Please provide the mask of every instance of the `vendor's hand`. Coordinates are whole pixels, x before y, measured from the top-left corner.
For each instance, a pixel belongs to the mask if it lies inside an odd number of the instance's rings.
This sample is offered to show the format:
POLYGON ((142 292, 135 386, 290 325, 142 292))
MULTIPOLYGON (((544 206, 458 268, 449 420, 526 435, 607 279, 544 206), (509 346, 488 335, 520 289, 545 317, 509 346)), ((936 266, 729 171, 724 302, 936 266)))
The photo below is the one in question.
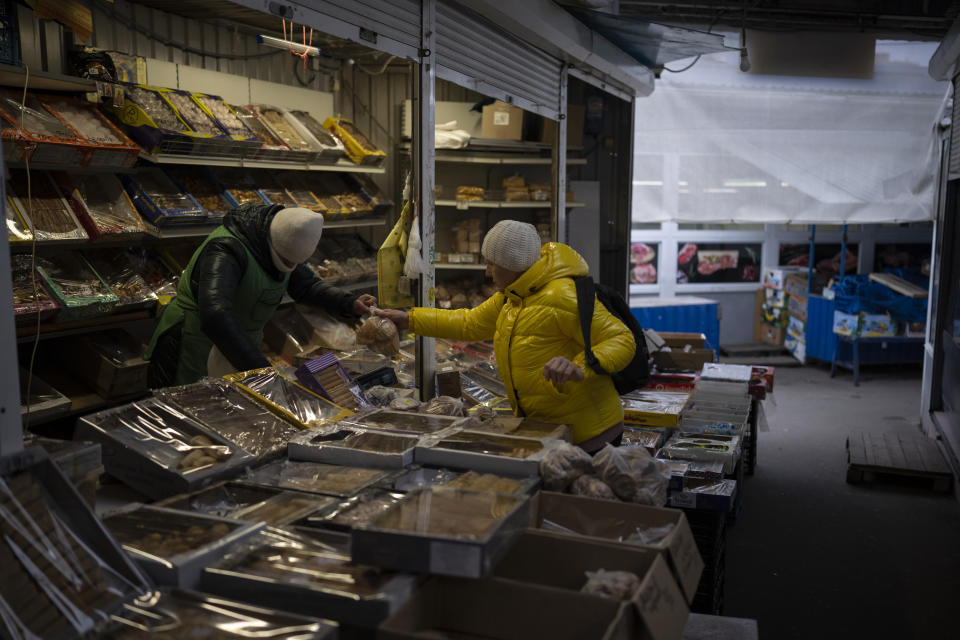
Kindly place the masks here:
POLYGON ((356 299, 353 304, 353 311, 356 316, 363 316, 369 314, 371 310, 370 307, 377 305, 377 300, 375 296, 368 294, 363 294, 356 299))
POLYGON ((395 324, 399 332, 409 329, 409 314, 401 310, 389 309, 376 309, 375 315, 386 318, 395 324))
POLYGON ((568 359, 563 357, 553 357, 545 366, 543 371, 544 377, 558 387, 562 384, 569 381, 582 381, 584 378, 584 373, 578 366, 568 359))

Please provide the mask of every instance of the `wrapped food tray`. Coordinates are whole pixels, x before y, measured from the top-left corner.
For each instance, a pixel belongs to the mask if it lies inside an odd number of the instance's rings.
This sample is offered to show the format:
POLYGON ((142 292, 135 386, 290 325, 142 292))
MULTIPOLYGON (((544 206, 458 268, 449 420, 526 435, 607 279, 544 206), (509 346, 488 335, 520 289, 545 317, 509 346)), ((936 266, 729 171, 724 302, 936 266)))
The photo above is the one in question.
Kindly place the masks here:
POLYGON ((704 461, 719 461, 723 463, 724 474, 732 474, 740 457, 740 451, 741 437, 736 435, 722 435, 714 434, 677 432, 660 450, 658 456, 666 459, 704 461))
POLYGON ((224 192, 224 188, 207 168, 194 166, 186 167, 173 166, 165 168, 169 176, 184 192, 189 195, 205 210, 208 221, 213 222, 221 221, 226 214, 236 206, 235 201, 231 201, 224 192))
POLYGON ((416 436, 393 434, 344 426, 334 425, 328 428, 308 431, 298 435, 288 444, 288 457, 292 460, 303 460, 349 466, 356 466, 395 469, 403 469, 413 462, 415 448, 419 440, 416 436))
POLYGON ((269 638, 273 640, 336 640, 338 633, 337 626, 315 618, 293 615, 186 590, 172 589, 160 589, 124 606, 100 632, 101 636, 119 640, 140 640, 151 637, 166 638, 172 637, 197 639, 212 638, 219 640, 244 640, 252 637, 269 638))
POLYGON ((498 417, 480 424, 470 426, 469 430, 476 432, 531 438, 550 438, 562 440, 569 442, 572 440, 572 425, 567 425, 536 421, 529 418, 520 418, 512 417, 498 417))
POLYGON ((91 104, 73 97, 47 95, 40 98, 43 105, 78 132, 89 149, 89 166, 125 168, 132 167, 136 162, 141 149, 91 104))
POLYGON ((128 553, 157 584, 184 587, 194 587, 199 583, 201 572, 212 561, 222 556, 226 549, 259 531, 264 525, 146 505, 134 505, 131 509, 114 513, 104 518, 104 524, 128 553))
POLYGON ((339 503, 334 497, 290 491, 271 487, 253 485, 232 481, 219 483, 191 493, 172 497, 155 504, 159 506, 185 511, 190 511, 238 520, 261 522, 272 526, 290 524, 334 507, 339 503))
POLYGON ((124 99, 119 105, 115 100, 110 103, 113 115, 123 126, 126 133, 149 153, 163 153, 184 154, 192 152, 195 146, 202 149, 209 136, 193 131, 157 88, 141 85, 118 83, 123 87, 124 99))
POLYGON ((11 245, 30 242, 33 240, 33 233, 22 217, 10 198, 8 197, 0 202, 0 206, 4 207, 8 234, 8 240, 11 245))
POLYGON ((236 548, 226 557, 204 571, 201 584, 204 591, 244 600, 295 613, 318 616, 365 629, 374 629, 409 598, 417 583, 416 577, 352 565, 349 556, 336 553, 307 536, 286 530, 268 529, 236 548))
POLYGON ((424 438, 416 448, 415 459, 418 464, 469 469, 487 473, 513 475, 538 476, 540 461, 548 450, 544 440, 466 431, 439 434, 431 438, 424 438))
POLYGON ((201 103, 196 100, 190 92, 184 90, 164 88, 158 90, 174 108, 182 120, 203 137, 195 141, 188 153, 218 157, 242 157, 246 151, 252 152, 259 147, 259 142, 247 139, 237 139, 230 135, 201 103))
POLYGON ((206 379, 191 385, 167 388, 155 391, 156 396, 180 408, 207 429, 262 461, 285 454, 288 441, 301 429, 276 415, 269 410, 259 405, 247 395, 224 380, 206 379))
POLYGON ((21 401, 20 410, 22 419, 25 426, 33 422, 42 422, 70 412, 72 404, 71 400, 35 375, 33 377, 30 386, 30 398, 26 398, 27 388, 27 382, 30 378, 27 370, 21 367, 19 374, 21 401))
POLYGON ((369 405, 361 389, 345 370, 332 353, 328 353, 303 363, 296 371, 296 375, 301 384, 328 399, 335 404, 356 411, 369 405))
POLYGON ((231 143, 228 149, 237 155, 245 157, 253 157, 259 152, 261 144, 259 139, 244 121, 240 119, 235 111, 220 97, 213 94, 193 93, 192 98, 216 123, 227 135, 231 143))
POLYGON ((0 599, 7 608, 0 620, 0 637, 76 638, 90 634, 97 623, 108 619, 128 601, 148 591, 150 587, 146 577, 123 552, 76 490, 42 448, 32 447, 0 459, 0 508, 0 529, 6 541, 0 550, 4 578, 0 583, 0 599), (30 562, 30 569, 24 565, 25 558, 30 562), (76 580, 67 579, 70 573, 76 580))
POLYGON ((254 400, 288 421, 294 422, 304 429, 316 427, 324 423, 343 419, 353 415, 351 411, 338 406, 321 396, 281 374, 272 367, 224 376, 226 379, 251 396, 254 400))
POLYGON ((253 463, 253 458, 233 444, 213 433, 208 432, 203 426, 157 399, 148 399, 79 418, 75 437, 101 443, 104 465, 109 473, 131 487, 152 498, 157 499, 192 491, 218 480, 238 475, 248 465, 253 463), (223 452, 229 451, 230 455, 224 460, 196 468, 180 469, 179 465, 184 458, 203 446, 189 444, 197 436, 204 436, 223 452))
POLYGON ((516 477, 493 474, 482 474, 475 471, 468 471, 446 482, 442 486, 452 488, 475 491, 489 491, 518 496, 527 496, 533 493, 540 485, 540 477, 516 477))
POLYGON ((410 494, 372 522, 354 530, 351 551, 352 560, 356 563, 402 571, 477 578, 487 575, 501 555, 507 550, 515 535, 522 531, 529 519, 529 499, 490 492, 476 492, 440 487, 435 487, 410 494))
POLYGON ((385 152, 376 148, 368 138, 358 130, 350 119, 330 117, 323 122, 324 126, 338 137, 344 144, 348 157, 358 165, 381 166, 386 156, 385 152))
POLYGON ((345 498, 353 496, 388 477, 388 472, 379 469, 339 466, 313 462, 280 460, 248 472, 243 481, 247 483, 345 498))
POLYGON ((53 240, 88 240, 88 235, 74 213, 73 209, 60 192, 49 173, 44 171, 31 171, 30 190, 30 198, 27 197, 27 180, 26 171, 22 169, 13 169, 10 173, 11 178, 7 183, 7 193, 21 217, 38 241, 53 240))
POLYGON ((133 270, 131 262, 127 253, 113 249, 92 250, 86 254, 87 259, 108 285, 118 300, 114 313, 126 313, 145 310, 152 310, 156 308, 158 303, 158 298, 144 278, 133 270))
POLYGON ((311 134, 321 150, 314 162, 321 164, 334 164, 346 156, 346 150, 342 142, 327 129, 307 111, 295 110, 289 113, 299 124, 311 134))
POLYGON ((65 172, 58 172, 56 179, 68 196, 69 202, 90 238, 96 240, 107 238, 120 241, 131 241, 131 235, 144 233, 146 228, 142 219, 119 179, 109 174, 70 175, 65 172))
POLYGON ((309 516, 298 524, 303 526, 324 528, 349 533, 355 528, 368 523, 389 509, 403 498, 404 494, 376 487, 364 491, 357 495, 342 501, 331 509, 309 516))
MULTIPOLYGON (((229 105, 238 117, 251 131, 261 144, 256 154, 256 158, 267 159, 293 161, 297 158, 296 153, 291 151, 258 116, 254 109, 248 106, 236 105, 229 105), (291 153, 294 157, 289 157, 291 153)), ((309 159, 305 156, 301 160, 306 161, 309 159)))
POLYGON ((14 137, 34 146, 29 158, 31 162, 39 163, 60 164, 66 166, 84 166, 89 162, 90 154, 79 134, 54 113, 50 111, 31 93, 27 94, 25 104, 21 102, 23 95, 21 91, 11 90, 0 90, 0 119, 5 119, 17 133, 14 137), (21 118, 23 123, 20 127, 21 118))
POLYGON ((211 173, 223 188, 223 193, 228 203, 233 207, 251 203, 258 204, 271 203, 260 191, 248 173, 239 168, 214 168, 211 173))
POLYGON ((123 174, 121 179, 135 206, 145 220, 159 226, 176 224, 205 222, 207 215, 202 206, 190 195, 182 192, 160 168, 151 168, 134 174, 123 174))
POLYGON ((261 122, 286 146, 290 149, 290 153, 285 156, 287 161, 308 163, 314 161, 321 150, 320 145, 304 126, 298 121, 285 109, 269 105, 251 105, 261 122))
POLYGON ((119 301, 106 282, 99 276, 79 253, 65 252, 51 256, 37 257, 37 271, 43 278, 47 287, 60 307, 58 320, 63 322, 109 315, 119 301))
POLYGON ((36 274, 36 296, 34 295, 32 262, 31 255, 15 254, 11 256, 12 287, 15 322, 18 325, 47 321, 59 312, 60 306, 45 287, 41 274, 36 274))
POLYGON ((419 435, 426 435, 436 433, 452 426, 461 419, 456 417, 379 409, 369 413, 352 417, 344 421, 346 424, 359 426, 371 429, 376 429, 404 434, 419 435))

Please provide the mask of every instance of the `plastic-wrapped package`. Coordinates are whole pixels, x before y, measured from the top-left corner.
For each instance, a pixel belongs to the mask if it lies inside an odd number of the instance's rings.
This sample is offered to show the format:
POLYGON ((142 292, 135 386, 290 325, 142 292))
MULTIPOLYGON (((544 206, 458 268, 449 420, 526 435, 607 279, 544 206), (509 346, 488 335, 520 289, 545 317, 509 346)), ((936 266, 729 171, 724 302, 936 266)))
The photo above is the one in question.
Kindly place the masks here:
POLYGON ((37 273, 35 278, 36 290, 34 290, 34 280, 31 256, 20 254, 11 255, 11 269, 13 292, 13 300, 15 320, 17 325, 36 322, 38 314, 41 322, 50 318, 56 314, 60 307, 47 290, 43 283, 43 278, 37 273))
POLYGON ((671 459, 711 462, 721 462, 723 466, 723 472, 727 474, 733 473, 740 453, 740 436, 731 435, 680 432, 674 434, 671 438, 661 449, 658 455, 671 459))
POLYGON ((157 506, 253 522, 264 522, 270 525, 277 525, 290 523, 336 504, 336 499, 332 497, 306 494, 268 487, 245 485, 228 481, 191 494, 178 496, 159 502, 157 506))
POLYGON ((79 133, 85 138, 93 143, 107 145, 131 145, 129 139, 118 131, 91 106, 70 98, 46 96, 41 101, 46 105, 52 108, 72 126, 79 133))
POLYGON ((418 489, 443 485, 460 476, 461 472, 448 469, 423 467, 414 465, 394 480, 392 486, 394 490, 405 493, 409 493, 418 489))
POLYGON ((387 410, 380 409, 363 415, 359 415, 344 421, 347 424, 356 425, 403 433, 420 434, 418 435, 436 433, 452 426, 458 420, 453 417, 387 410))
POLYGON ((471 415, 478 421, 471 426, 460 425, 467 430, 532 438, 553 438, 565 440, 570 440, 571 426, 537 421, 526 418, 500 416, 489 407, 482 407, 471 415))
POLYGON ((228 134, 237 138, 242 139, 255 138, 254 134, 249 128, 219 96, 204 94, 193 94, 193 99, 201 104, 216 120, 219 125, 226 130, 228 134))
POLYGON ((258 192, 252 179, 243 169, 228 167, 216 167, 211 170, 215 178, 223 185, 226 195, 232 198, 234 206, 251 203, 262 204, 266 202, 258 192))
POLYGON ((378 407, 385 407, 398 397, 398 392, 401 390, 391 387, 377 385, 366 390, 366 394, 371 403, 378 407))
POLYGON ((363 391, 349 375, 332 354, 328 353, 310 360, 299 367, 296 374, 299 381, 311 390, 322 395, 338 405, 356 411, 370 406, 369 402, 365 397, 363 391))
POLYGON ((418 412, 422 404, 412 396, 403 396, 401 397, 396 397, 391 400, 388 405, 389 408, 396 411, 405 411, 418 412))
POLYGON ((22 169, 10 169, 10 178, 7 182, 7 192, 22 218, 31 229, 37 240, 68 240, 72 239, 87 240, 88 236, 67 201, 61 194, 50 176, 47 172, 31 171, 30 187, 28 199, 27 178, 26 171, 22 169))
POLYGON ((192 197, 184 193, 160 168, 150 168, 134 174, 120 176, 122 181, 136 208, 146 220, 156 224, 175 222, 187 222, 207 217, 205 211, 192 197))
POLYGON ((25 103, 21 102, 22 93, 15 91, 1 91, 0 96, 0 111, 4 112, 20 127, 29 135, 40 142, 69 142, 77 144, 83 143, 72 129, 47 109, 33 94, 28 94, 25 103))
POLYGON ((84 227, 93 240, 102 236, 126 233, 143 233, 146 229, 141 218, 119 180, 115 176, 107 174, 68 175, 59 172, 56 177, 63 190, 69 197, 84 227))
POLYGON ((617 500, 617 497, 609 485, 608 485, 594 475, 590 474, 585 474, 574 480, 569 489, 571 494, 585 496, 595 498, 611 500, 617 500))
POLYGON ((313 431, 305 433, 300 440, 313 445, 380 453, 401 453, 410 449, 416 444, 416 438, 411 436, 387 433, 375 430, 366 430, 352 427, 332 425, 330 429, 320 433, 313 431))
POLYGON ((224 132, 213 118, 208 114, 194 101, 189 93, 185 91, 169 90, 162 90, 163 96, 173 105, 180 115, 191 127, 195 132, 215 137, 223 136, 224 132))
POLYGON ((11 244, 15 243, 30 242, 33 238, 33 234, 29 227, 23 219, 13 204, 8 200, 0 201, 0 206, 4 207, 8 232, 8 240, 11 244))
POLYGON ((499 493, 518 495, 524 495, 532 488, 531 479, 527 478, 522 479, 487 473, 479 473, 475 471, 467 471, 467 472, 443 484, 443 486, 475 491, 491 491, 499 493))
POLYGON ((639 588, 641 583, 640 578, 633 572, 599 569, 595 572, 586 572, 587 581, 581 589, 582 593, 598 595, 616 600, 627 601, 631 600, 639 588))
POLYGON ((332 528, 349 529, 368 523, 387 511, 401 499, 403 494, 394 493, 380 490, 371 490, 342 502, 337 508, 317 518, 311 518, 308 522, 312 525, 318 524, 332 528))
POLYGON ((337 637, 337 628, 321 620, 268 610, 194 592, 174 590, 155 592, 126 605, 123 609, 112 616, 113 625, 103 634, 115 640, 151 638, 158 640, 190 639, 237 640, 259 637, 274 640, 327 640, 337 637))
POLYGON ((298 423, 305 428, 317 426, 352 415, 352 413, 315 394, 272 368, 265 368, 231 375, 228 379, 250 392, 258 401, 279 412, 285 417, 298 423))
POLYGON ((393 322, 380 316, 370 315, 357 330, 357 342, 378 353, 388 356, 393 356, 399 353, 399 337, 397 329, 393 322))
POLYGON ((332 465, 312 462, 283 460, 272 463, 247 473, 246 480, 251 483, 336 496, 345 498, 355 495, 372 484, 387 478, 388 471, 375 469, 332 465))
POLYGON ((422 413, 438 415, 455 416, 460 417, 464 416, 464 406, 461 400, 448 396, 440 396, 431 399, 422 405, 419 410, 422 413))
POLYGON ((167 304, 176 294, 176 290, 179 274, 175 273, 152 252, 142 248, 132 248, 125 252, 134 272, 141 275, 156 295, 160 304, 167 304))
POLYGON ((385 152, 377 148, 349 119, 330 117, 323 122, 324 127, 336 135, 344 144, 348 157, 357 164, 368 165, 380 165, 386 156, 385 152))
POLYGON ((600 478, 611 487, 616 495, 625 501, 654 506, 662 506, 666 501, 669 476, 664 464, 655 459, 642 447, 615 447, 607 445, 593 457, 595 471, 600 478))
POLYGON ((675 526, 673 522, 659 527, 647 527, 645 528, 637 527, 636 531, 622 540, 623 542, 648 546, 657 544, 673 532, 675 526))
POLYGON ((127 98, 131 99, 151 118, 158 128, 180 132, 189 131, 187 124, 180 118, 172 107, 161 96, 159 92, 144 87, 132 86, 126 86, 126 92, 127 98))
POLYGON ((65 320, 85 319, 110 314, 119 300, 109 287, 80 254, 72 252, 63 252, 55 255, 37 257, 36 264, 37 271, 43 278, 49 290, 60 306, 60 317, 65 320))
POLYGON ((546 489, 552 491, 563 491, 575 480, 583 475, 593 473, 593 459, 581 448, 568 443, 563 443, 550 450, 540 462, 540 472, 546 489))
POLYGON ((132 511, 117 513, 104 518, 104 524, 114 537, 126 548, 145 556, 166 559, 191 552, 199 548, 221 540, 239 528, 240 523, 236 522, 231 523, 220 520, 208 520, 194 514, 150 507, 143 507, 132 511))
POLYGON ((29 460, 29 451, 16 460, 11 455, 0 483, 0 534, 5 542, 0 547, 0 637, 22 639, 87 637, 123 600, 131 599, 147 589, 145 582, 128 562, 118 547, 102 532, 93 515, 83 506, 50 461, 45 459, 19 467, 21 460, 29 460))
POLYGON ((487 491, 470 491, 445 487, 434 487, 411 495, 372 522, 371 527, 421 534, 449 536, 465 539, 483 538, 523 501, 522 497, 487 491))
POLYGON ((429 446, 433 448, 459 451, 512 458, 528 458, 544 450, 543 442, 535 439, 466 432, 438 435, 439 440, 429 446))
POLYGON ((200 170, 196 167, 179 167, 173 166, 167 168, 168 173, 183 189, 186 193, 193 197, 208 213, 208 217, 221 218, 234 207, 225 199, 222 188, 208 172, 200 170))
POLYGON ((296 204, 295 206, 306 208, 321 212, 325 212, 326 208, 311 191, 301 178, 297 172, 276 173, 275 175, 280 185, 292 198, 296 204))
POLYGON ((300 110, 295 110, 290 113, 312 135, 320 146, 322 150, 317 159, 321 163, 334 163, 345 156, 346 152, 342 142, 335 136, 325 129, 322 124, 313 117, 310 113, 300 110))
POLYGON ((348 426, 338 423, 334 423, 325 427, 305 432, 292 440, 288 446, 288 459, 293 460, 302 460, 352 466, 392 469, 405 468, 413 462, 414 449, 418 443, 418 438, 414 436, 348 426))
POLYGON ((133 269, 127 253, 107 249, 88 252, 87 257, 93 267, 107 283, 111 291, 117 296, 118 302, 114 312, 127 312, 143 309, 151 309, 157 305, 158 299, 156 295, 143 277, 136 273, 133 269))
POLYGON ((157 390, 155 396, 182 408, 188 414, 211 430, 255 457, 271 456, 285 451, 287 443, 300 429, 257 404, 243 393, 223 380, 204 379, 194 384, 157 390))
POLYGON ((262 150, 273 154, 277 154, 290 151, 282 142, 260 119, 254 111, 250 107, 239 105, 230 105, 240 121, 252 131, 262 144, 262 150))
POLYGON ((314 147, 297 129, 287 117, 283 110, 267 105, 256 105, 252 107, 261 119, 285 145, 293 151, 317 151, 314 147))

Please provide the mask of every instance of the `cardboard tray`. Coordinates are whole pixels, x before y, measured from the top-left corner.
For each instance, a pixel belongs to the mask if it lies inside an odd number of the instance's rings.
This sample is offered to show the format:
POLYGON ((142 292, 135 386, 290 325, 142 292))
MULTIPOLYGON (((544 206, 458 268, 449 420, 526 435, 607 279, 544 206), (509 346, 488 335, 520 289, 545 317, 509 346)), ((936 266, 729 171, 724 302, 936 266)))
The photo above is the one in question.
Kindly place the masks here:
POLYGON ((639 588, 629 601, 634 607, 647 637, 653 640, 679 640, 690 611, 687 602, 668 566, 664 553, 650 548, 604 543, 529 529, 519 536, 510 551, 494 568, 493 576, 519 582, 536 584, 578 593, 587 581, 587 572, 595 572, 601 569, 631 572, 640 578, 639 588))
MULTIPOLYGON (((78 492, 41 447, 33 447, 0 458, 0 474, 7 488, 13 486, 18 500, 25 501, 29 498, 18 485, 26 473, 31 485, 39 488, 38 496, 26 506, 31 514, 40 507, 58 518, 63 536, 51 540, 59 549, 63 540, 72 537, 110 571, 100 572, 96 580, 114 575, 122 579, 113 581, 112 588, 121 590, 111 592, 107 586, 94 587, 85 580, 80 588, 81 595, 72 591, 69 586, 59 581, 59 592, 72 599, 86 598, 91 604, 87 612, 89 617, 81 618, 78 629, 59 616, 55 606, 48 602, 42 610, 46 625, 42 628, 28 624, 35 636, 57 639, 78 637, 90 632, 97 619, 107 618, 119 610, 125 602, 149 591, 151 587, 146 576, 125 554, 78 492)), ((35 613, 42 597, 39 593, 25 593, 13 583, 16 564, 4 565, 5 579, 0 586, 0 596, 4 597, 24 623, 31 608, 35 613)), ((21 545, 32 545, 39 537, 31 533, 30 540, 23 540, 10 529, 0 524, 13 541, 21 545)), ((0 620, 0 636, 9 637, 15 634, 0 620)), ((44 556, 38 549, 23 548, 24 553, 36 558, 44 556)), ((0 504, 7 505, 9 513, 23 513, 9 510, 9 494, 0 495, 0 504)), ((72 563, 76 561, 58 550, 58 561, 72 563)), ((52 528, 52 522, 36 523, 41 530, 52 528)), ((35 582, 29 581, 28 591, 36 591, 35 582)), ((40 617, 31 621, 41 625, 40 617)))
POLYGON ((261 523, 251 523, 191 512, 187 512, 147 505, 131 505, 128 509, 114 513, 104 518, 104 524, 120 542, 127 552, 157 584, 190 588, 197 587, 203 569, 214 560, 222 557, 226 549, 256 533, 265 526, 261 523), (138 549, 130 543, 123 543, 125 527, 142 527, 140 535, 172 529, 184 530, 189 527, 211 526, 224 523, 231 530, 226 535, 185 552, 166 557, 160 557, 138 549), (140 516, 146 516, 146 520, 140 520, 140 516))
POLYGON ((410 572, 476 578, 487 575, 497 561, 509 548, 514 538, 524 527, 529 519, 529 499, 515 496, 504 496, 490 492, 471 492, 439 487, 414 492, 371 523, 354 529, 351 553, 354 563, 410 572), (379 525, 397 510, 406 509, 411 510, 420 505, 425 510, 415 512, 419 520, 414 526, 422 528, 421 516, 430 518, 424 503, 432 499, 433 495, 464 497, 490 503, 492 509, 499 501, 505 510, 483 534, 477 537, 462 537, 437 533, 427 533, 386 527, 379 525))
POLYGON ((294 523, 319 512, 325 512, 337 506, 339 501, 333 497, 229 481, 218 483, 197 491, 171 497, 156 503, 157 506, 252 522, 263 522, 268 525, 276 526, 294 523), (274 506, 286 509, 287 513, 275 518, 264 519, 265 512, 274 506), (292 500, 304 503, 299 508, 287 507, 292 500))
POLYGON ((496 638, 500 640, 527 640, 545 638, 552 640, 625 640, 639 637, 632 606, 604 598, 502 579, 472 580, 442 577, 434 577, 424 584, 407 603, 379 627, 378 640, 429 640, 445 637, 480 638, 496 638))
POLYGON ((193 224, 205 222, 207 217, 206 211, 190 194, 182 192, 178 186, 159 168, 152 168, 145 174, 122 174, 120 178, 134 205, 144 219, 153 224, 160 226, 165 226, 171 224, 193 224), (166 188, 170 197, 179 200, 178 208, 164 207, 162 201, 157 200, 140 178, 140 175, 150 176, 159 184, 166 188))
POLYGON ((207 430, 200 424, 156 399, 149 399, 106 410, 79 418, 74 438, 101 443, 103 463, 108 473, 140 492, 155 499, 196 490, 213 482, 240 474, 247 465, 253 464, 255 459, 232 443, 207 430), (148 455, 148 439, 141 420, 137 432, 125 428, 129 437, 119 438, 115 428, 103 428, 101 423, 113 420, 116 415, 130 411, 133 406, 139 416, 158 416, 162 423, 155 419, 150 421, 168 428, 171 424, 188 436, 204 435, 217 445, 228 447, 232 453, 228 460, 208 467, 184 471, 162 463, 148 455))
POLYGON ((415 456, 416 463, 421 465, 444 466, 474 470, 480 472, 508 475, 538 476, 540 461, 548 450, 544 441, 540 439, 505 436, 464 430, 457 433, 501 438, 544 445, 542 449, 524 458, 515 458, 507 456, 459 450, 444 447, 444 437, 452 437, 458 434, 438 434, 430 438, 424 438, 417 446, 415 456))
POLYGON ((671 507, 712 511, 717 511, 727 513, 732 511, 736 503, 738 487, 737 481, 732 479, 709 480, 703 479, 684 478, 682 490, 671 492, 668 497, 668 503, 671 507))
POLYGON ((529 525, 537 529, 543 529, 545 522, 552 522, 565 528, 578 532, 578 536, 595 541, 653 548, 665 551, 671 569, 688 601, 692 602, 697 590, 704 564, 684 513, 677 510, 542 491, 532 498, 529 525), (653 545, 637 545, 618 542, 634 532, 641 523, 657 528, 671 523, 674 529, 661 541, 653 545))
MULTIPOLYGON (((316 584, 306 584, 259 575, 235 563, 232 556, 203 571, 200 584, 203 591, 257 604, 296 614, 315 616, 366 629, 375 628, 408 600, 416 585, 417 577, 406 574, 394 574, 385 581, 374 595, 361 595, 332 586, 326 587, 316 584)), ((326 545, 319 545, 315 548, 320 554, 348 561, 350 556, 322 551, 326 545)), ((269 530, 259 536, 268 540, 273 534, 282 537, 290 536, 284 531, 269 530)), ((239 547, 234 554, 238 562, 246 553, 239 547)), ((310 538, 302 536, 299 541, 309 544, 310 538)), ((294 533, 294 539, 300 534, 294 533)))
POLYGON ((324 436, 319 430, 308 431, 298 435, 288 443, 288 459, 293 460, 302 460, 348 466, 381 468, 388 469, 403 469, 413 463, 414 451, 419 441, 419 437, 397 434, 386 434, 382 432, 345 427, 338 429, 332 426, 322 431, 338 432, 343 431, 352 434, 362 434, 367 433, 406 440, 409 446, 401 452, 397 453, 357 449, 337 445, 337 441, 314 443, 313 439, 324 436))

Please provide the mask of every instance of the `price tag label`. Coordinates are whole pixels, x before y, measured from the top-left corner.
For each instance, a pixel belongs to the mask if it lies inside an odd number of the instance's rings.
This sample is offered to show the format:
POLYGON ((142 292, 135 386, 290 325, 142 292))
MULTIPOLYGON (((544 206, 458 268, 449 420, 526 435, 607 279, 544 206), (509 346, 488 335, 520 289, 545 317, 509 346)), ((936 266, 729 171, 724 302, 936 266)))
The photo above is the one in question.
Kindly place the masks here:
POLYGON ((469 208, 469 203, 466 201, 457 201, 456 206, 457 210, 468 210, 469 208))

